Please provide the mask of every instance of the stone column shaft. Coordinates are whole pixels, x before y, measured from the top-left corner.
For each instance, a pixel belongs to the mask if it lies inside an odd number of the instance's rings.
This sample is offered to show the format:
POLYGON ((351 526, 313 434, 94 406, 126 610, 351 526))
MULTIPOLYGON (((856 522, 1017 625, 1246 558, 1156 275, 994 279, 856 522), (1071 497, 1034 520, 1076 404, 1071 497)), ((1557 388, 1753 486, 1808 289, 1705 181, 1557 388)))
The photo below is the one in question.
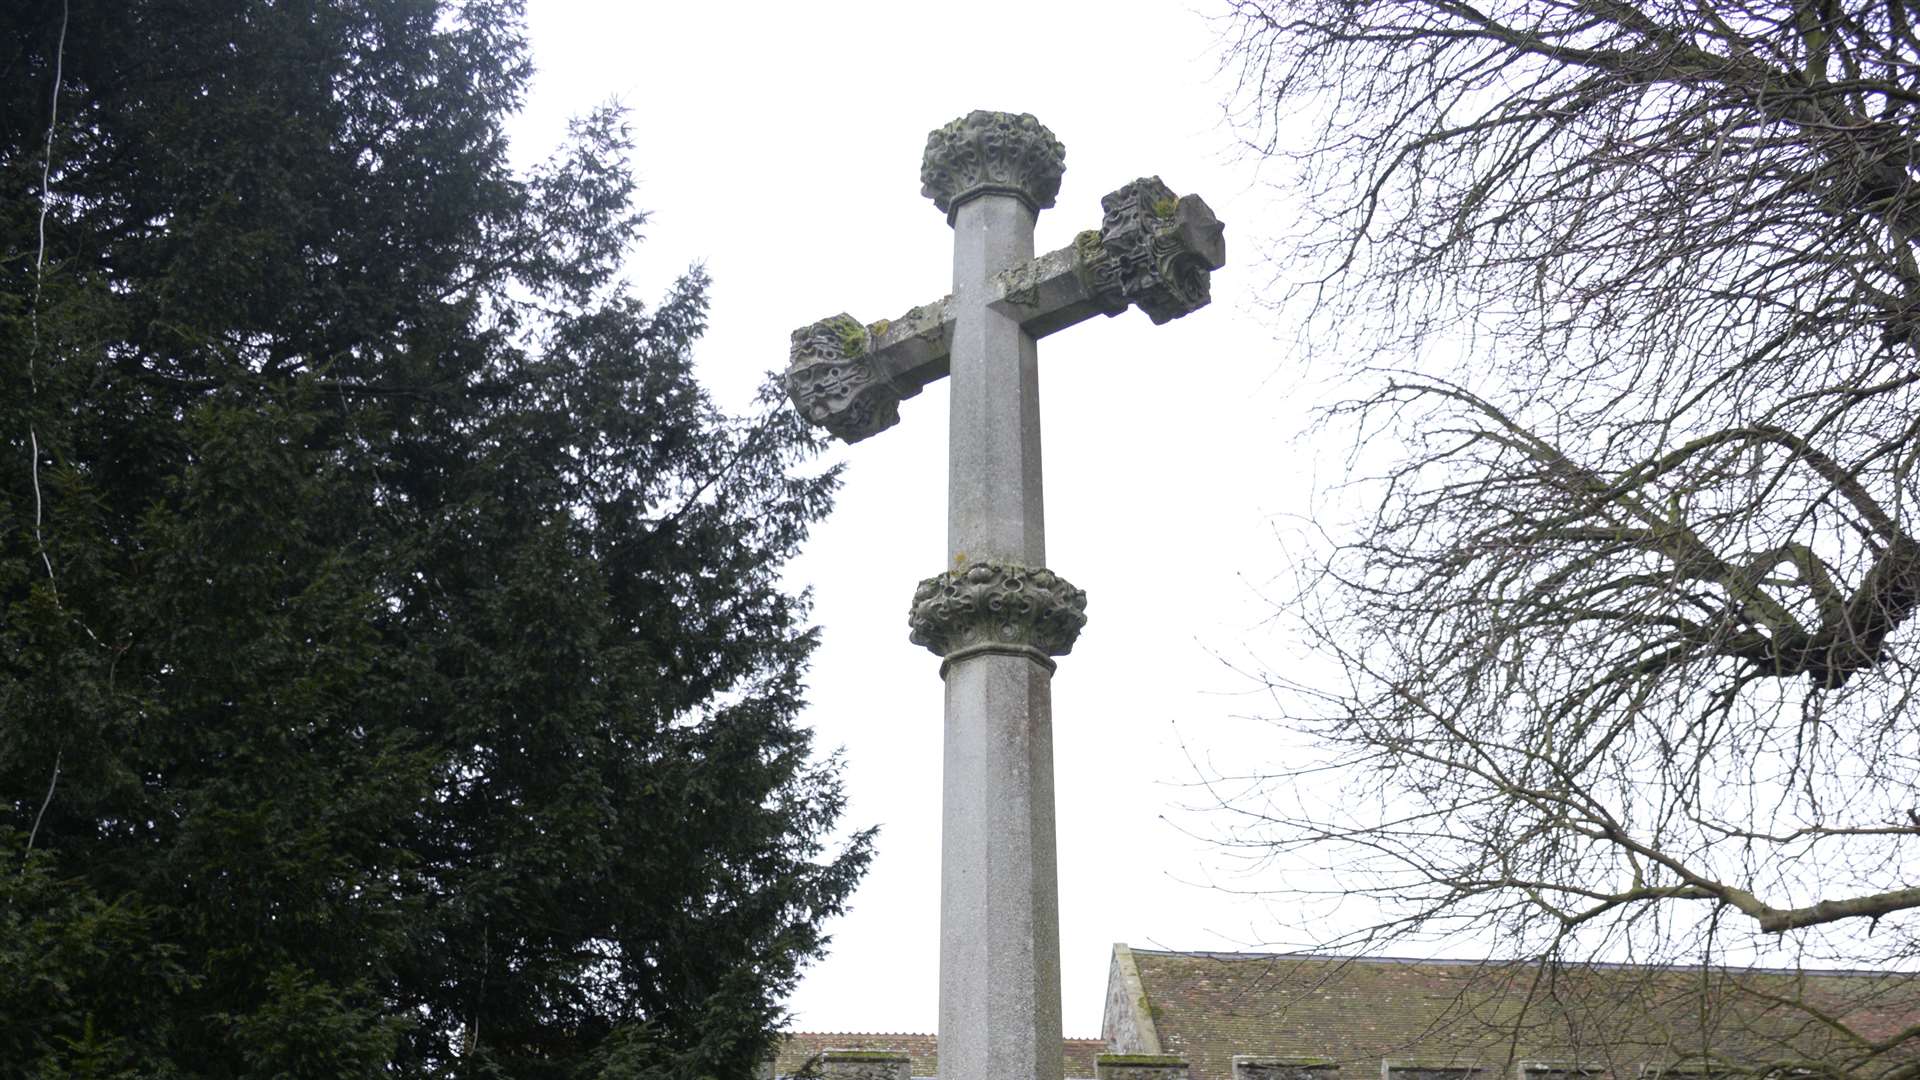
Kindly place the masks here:
POLYGON ((983 653, 947 665, 943 795, 940 997, 940 1080, 1060 1080, 1062 1070, 1057 887, 1049 669, 1025 656, 983 653))
POLYGON ((954 224, 954 324, 950 358, 949 569, 959 569, 969 562, 1008 562, 1037 568, 1045 565, 1037 352, 1034 338, 1022 328, 1019 314, 994 305, 993 275, 1032 260, 1035 212, 1023 202, 1009 195, 976 196, 956 209, 954 224))
MULTIPOLYGON (((1062 1068, 1050 690, 1052 664, 1031 650, 1021 655, 987 652, 956 656, 943 666, 945 688, 939 1044, 941 1080, 1059 1080, 1062 1068)), ((953 212, 955 233, 949 505, 949 570, 985 562, 1045 566, 1036 347, 1015 313, 993 306, 992 275, 1032 259, 1035 212, 1019 198, 991 193, 971 198, 953 212)))

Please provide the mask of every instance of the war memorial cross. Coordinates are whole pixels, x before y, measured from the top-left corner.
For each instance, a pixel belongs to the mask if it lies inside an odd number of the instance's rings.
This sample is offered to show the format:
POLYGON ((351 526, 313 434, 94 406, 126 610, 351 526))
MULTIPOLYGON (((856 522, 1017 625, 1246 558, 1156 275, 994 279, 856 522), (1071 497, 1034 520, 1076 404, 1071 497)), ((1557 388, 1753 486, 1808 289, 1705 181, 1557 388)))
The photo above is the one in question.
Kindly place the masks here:
POLYGON ((1159 324, 1209 303, 1209 273, 1225 262, 1221 225, 1198 196, 1176 197, 1157 177, 1138 180, 1102 198, 1103 222, 1060 251, 1033 257, 1035 216, 1055 202, 1064 168, 1064 148, 1032 115, 976 111, 931 133, 922 165, 923 190, 947 216, 955 234, 953 294, 894 319, 865 324, 843 314, 794 331, 786 386, 801 415, 851 443, 896 424, 899 402, 939 377, 951 377, 948 561, 945 571, 918 584, 910 614, 911 640, 941 656, 945 694, 939 1031, 939 1080, 1060 1080, 1062 1068, 1050 690, 1055 656, 1067 654, 1085 620, 1086 594, 1045 568, 1036 340, 1101 313, 1111 317, 1137 305, 1159 324))

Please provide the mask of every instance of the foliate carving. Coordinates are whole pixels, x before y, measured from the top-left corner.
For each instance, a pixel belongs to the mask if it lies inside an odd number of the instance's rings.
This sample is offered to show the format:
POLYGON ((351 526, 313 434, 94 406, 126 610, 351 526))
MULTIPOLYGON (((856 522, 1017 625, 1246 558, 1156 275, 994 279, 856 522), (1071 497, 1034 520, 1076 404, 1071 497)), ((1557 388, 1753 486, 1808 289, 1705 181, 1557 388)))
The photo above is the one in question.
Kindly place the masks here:
POLYGON ((1086 593, 1047 569, 981 561, 921 581, 916 590, 909 618, 910 640, 944 657, 969 647, 994 645, 1033 649, 1049 656, 1066 655, 1086 622, 1086 593))
POLYGON ((958 206, 974 196, 991 193, 1006 194, 1023 199, 1036 213, 1054 205, 1064 170, 1064 148, 1054 135, 1031 115, 977 110, 930 133, 923 159, 922 190, 951 221, 958 206))
POLYGON ((871 337, 865 325, 843 313, 792 332, 789 366, 785 374, 786 389, 797 410, 807 421, 852 444, 897 424, 900 395, 897 389, 881 376, 871 357, 871 337))
POLYGON ((1201 308, 1210 302, 1210 271, 1224 264, 1223 226, 1198 196, 1177 197, 1157 176, 1139 179, 1102 198, 1103 220, 1099 233, 1085 232, 1075 239, 1079 260, 1107 315, 1118 315, 1131 304, 1138 305, 1158 325, 1201 308))

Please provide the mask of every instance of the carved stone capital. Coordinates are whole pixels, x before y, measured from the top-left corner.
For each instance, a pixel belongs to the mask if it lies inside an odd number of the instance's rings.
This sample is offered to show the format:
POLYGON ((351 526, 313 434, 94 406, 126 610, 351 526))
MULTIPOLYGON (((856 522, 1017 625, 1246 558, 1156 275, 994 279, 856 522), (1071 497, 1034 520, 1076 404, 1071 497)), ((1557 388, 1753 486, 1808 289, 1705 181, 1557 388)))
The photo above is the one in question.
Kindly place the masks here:
POLYGON ((1177 197, 1157 176, 1137 180, 1102 198, 1103 220, 1099 232, 1082 232, 1075 240, 1079 263, 1089 278, 1088 283, 1109 316, 1120 313, 1131 304, 1139 306, 1157 325, 1189 313, 1210 303, 1210 271, 1224 266, 1224 227, 1199 196, 1177 197))
POLYGON ((1013 195, 1025 201, 1036 213, 1054 205, 1064 170, 1064 148, 1051 132, 1029 114, 1015 114, 977 110, 930 133, 923 159, 922 190, 952 222, 957 208, 970 198, 989 193, 1013 195))
POLYGON ((879 370, 872 357, 871 335, 867 327, 847 314, 840 314, 794 331, 791 337, 790 363, 784 377, 788 394, 802 417, 847 442, 856 442, 897 424, 900 393, 879 370))
POLYGON ((910 640, 945 658, 963 650, 991 648, 1036 652, 1044 656, 1067 655, 1085 622, 1086 593, 1049 570, 1004 563, 979 562, 923 580, 916 589, 909 616, 910 640))

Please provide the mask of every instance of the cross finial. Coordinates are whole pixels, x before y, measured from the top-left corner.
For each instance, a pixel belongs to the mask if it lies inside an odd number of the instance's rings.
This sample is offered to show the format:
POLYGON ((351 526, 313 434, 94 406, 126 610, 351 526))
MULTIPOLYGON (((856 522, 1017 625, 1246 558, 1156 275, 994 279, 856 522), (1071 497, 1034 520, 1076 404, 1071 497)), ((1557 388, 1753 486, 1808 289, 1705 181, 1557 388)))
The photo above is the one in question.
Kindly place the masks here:
MULTIPOLYGON (((1115 316, 1136 305, 1157 325, 1199 309, 1210 301, 1210 272, 1225 264, 1223 225, 1196 195, 1178 196, 1157 177, 1143 177, 1103 197, 1101 228, 1080 233, 1070 246, 996 274, 988 286, 994 300, 1019 316, 1024 331, 1039 338, 1099 314, 1115 316)), ((947 372, 955 316, 951 297, 916 308, 899 318, 866 324, 844 313, 793 331, 786 381, 792 401, 805 418, 849 443, 861 440, 897 424, 899 403, 947 372)), ((1049 158, 1032 148, 1053 137, 1035 121, 1036 141, 1016 153, 1002 134, 984 140, 990 151, 974 149, 966 132, 1020 130, 1033 118, 977 112, 936 131, 930 139, 925 170, 926 190, 944 210, 979 195, 1008 192, 1015 179, 1030 185, 1018 196, 1032 205, 1051 206, 1060 176, 1059 153, 1049 158), (1022 173, 1007 162, 1051 160, 1051 171, 1034 166, 1022 173), (975 117, 1004 118, 1012 127, 972 122, 975 117)))
POLYGON ((1023 200, 1035 213, 1053 206, 1064 170, 1064 148, 1051 131, 1031 115, 976 110, 933 131, 929 136, 922 166, 922 194, 931 198, 952 224, 960 204, 984 194, 1007 194, 1023 200))

